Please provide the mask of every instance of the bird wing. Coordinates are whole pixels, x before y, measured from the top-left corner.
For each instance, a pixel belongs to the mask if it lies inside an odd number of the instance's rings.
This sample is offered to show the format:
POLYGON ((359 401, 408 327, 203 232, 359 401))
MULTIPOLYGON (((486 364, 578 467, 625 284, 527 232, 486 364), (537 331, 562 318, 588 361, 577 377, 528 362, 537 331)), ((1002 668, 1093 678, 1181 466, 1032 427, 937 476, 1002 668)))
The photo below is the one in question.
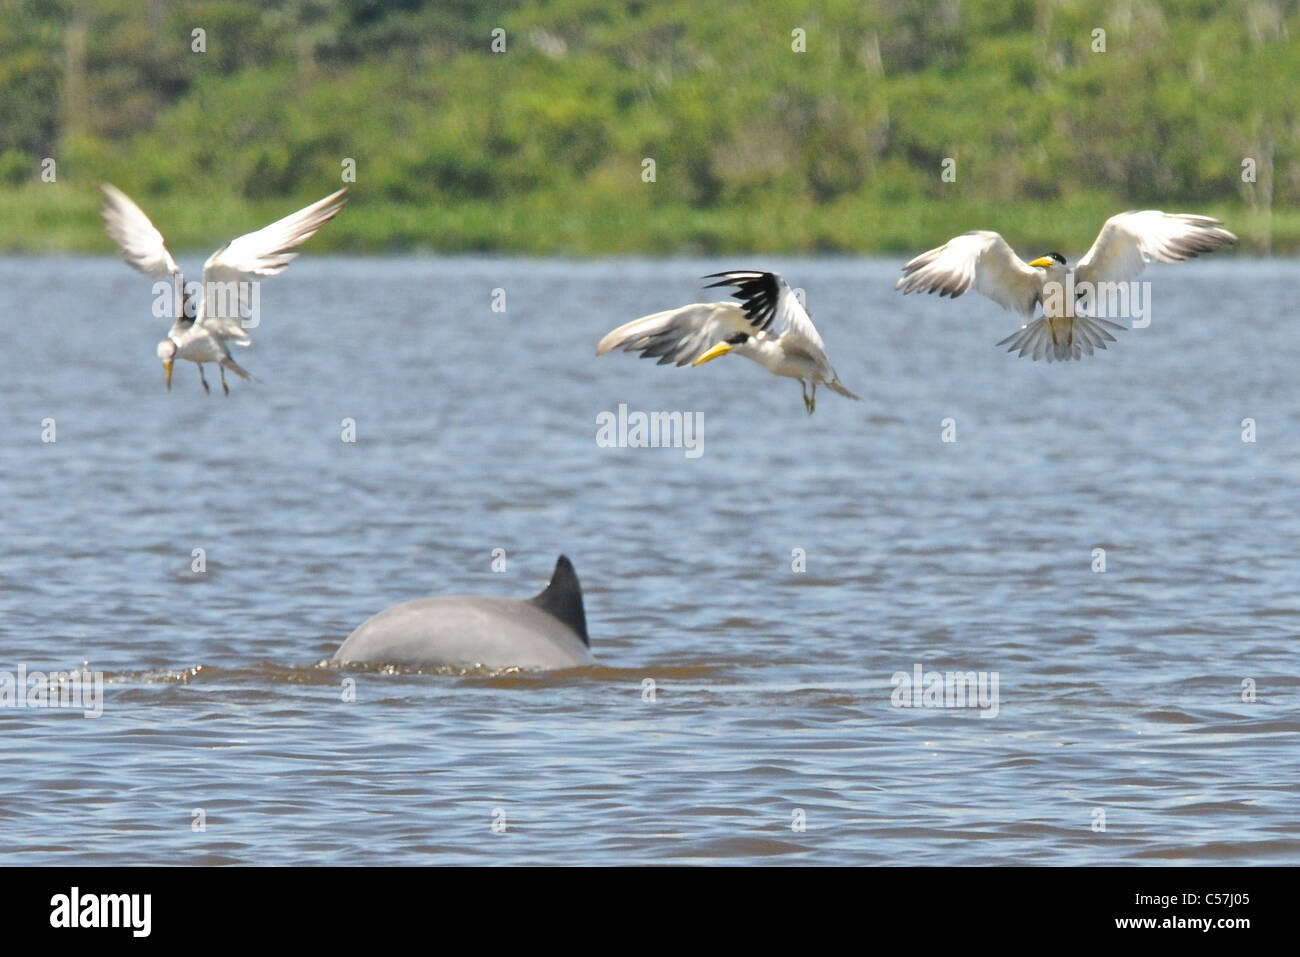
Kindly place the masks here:
POLYGON ((704 288, 724 286, 734 287, 734 296, 742 302, 742 308, 752 327, 751 333, 765 332, 778 337, 787 348, 805 353, 822 362, 826 362, 825 346, 807 311, 793 291, 780 275, 771 272, 753 271, 728 271, 703 277, 720 279, 704 288))
POLYGON ((998 233, 991 231, 972 231, 953 238, 943 245, 921 254, 906 264, 896 285, 905 294, 913 292, 934 293, 955 298, 972 288, 1007 309, 1031 317, 1041 296, 1044 273, 1022 261, 998 233))
POLYGON ((732 302, 693 304, 645 316, 618 327, 603 337, 595 353, 600 356, 618 347, 630 352, 640 352, 643 358, 657 358, 660 365, 670 363, 682 366, 692 362, 718 343, 739 332, 753 334, 753 328, 742 307, 732 302))
POLYGON ((104 183, 100 185, 103 196, 101 213, 107 234, 116 243, 123 258, 131 267, 155 279, 160 279, 180 275, 180 268, 165 244, 164 238, 142 210, 124 193, 110 184, 104 183))
POLYGON ((1185 214, 1167 214, 1157 209, 1120 213, 1107 220, 1092 246, 1075 267, 1076 280, 1091 282, 1124 282, 1134 279, 1150 261, 1176 262, 1237 242, 1237 237, 1222 227, 1220 220, 1202 216, 1185 214))
POLYGON ((203 311, 199 322, 224 319, 237 320, 244 317, 247 306, 247 289, 241 284, 238 288, 238 316, 230 316, 232 305, 228 294, 217 288, 217 284, 253 281, 274 276, 282 272, 297 255, 293 250, 311 237, 346 205, 346 189, 342 189, 263 228, 232 240, 211 255, 204 265, 204 290, 203 311))
MULTIPOLYGON (((246 347, 251 345, 252 341, 240 318, 232 316, 202 315, 201 320, 203 327, 222 341, 246 347)), ((239 307, 241 314, 247 313, 248 307, 246 299, 241 299, 239 307)))

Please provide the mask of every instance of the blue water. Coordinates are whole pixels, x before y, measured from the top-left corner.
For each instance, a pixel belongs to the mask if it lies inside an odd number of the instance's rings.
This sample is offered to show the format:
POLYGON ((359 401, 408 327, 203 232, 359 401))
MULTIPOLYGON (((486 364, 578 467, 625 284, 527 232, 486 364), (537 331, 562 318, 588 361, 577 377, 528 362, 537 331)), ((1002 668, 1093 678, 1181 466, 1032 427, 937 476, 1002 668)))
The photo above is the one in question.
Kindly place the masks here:
POLYGON ((87 668, 104 673, 103 714, 0 706, 0 863, 1051 863, 1298 863, 1300 422, 1295 393, 1300 334, 1289 310, 1300 265, 1215 258, 1151 270, 1154 321, 1084 362, 1046 366, 993 348, 1018 322, 986 300, 896 296, 897 260, 539 262, 502 259, 337 259, 308 254, 263 289, 254 346, 237 357, 260 381, 204 395, 193 366, 180 363, 170 395, 153 350, 168 324, 152 317, 150 284, 114 259, 1 259, 0 672, 87 668), (583 584, 597 668, 554 674, 458 675, 339 670, 323 664, 357 623, 394 602, 439 593, 534 594, 562 551, 572 557, 583 584), (805 293, 835 366, 861 404, 820 389, 816 414, 805 415, 797 386, 734 356, 684 370, 593 350, 602 333, 638 315, 698 299, 701 274, 752 265, 778 268, 805 293), (619 407, 701 415, 703 451, 598 446, 596 416, 619 407), (924 670, 997 673, 998 710, 893 707, 892 675, 924 670), (205 549, 206 572, 192 572, 193 549, 205 549))

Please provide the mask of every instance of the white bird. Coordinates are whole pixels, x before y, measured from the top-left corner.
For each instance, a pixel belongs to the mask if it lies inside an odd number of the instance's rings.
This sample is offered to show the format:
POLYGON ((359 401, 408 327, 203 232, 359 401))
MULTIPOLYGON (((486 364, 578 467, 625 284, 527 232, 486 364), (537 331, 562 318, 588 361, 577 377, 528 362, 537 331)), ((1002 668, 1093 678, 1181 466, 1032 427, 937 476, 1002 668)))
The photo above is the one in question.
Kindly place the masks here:
POLYGON ((224 372, 228 368, 246 380, 253 377, 232 359, 229 344, 248 347, 252 342, 242 320, 248 317, 251 283, 281 273, 298 254, 291 251, 311 237, 346 205, 345 190, 338 191, 259 230, 233 239, 210 256, 204 266, 202 294, 195 308, 185 304, 183 275, 160 232, 128 196, 110 184, 101 184, 103 195, 102 215, 108 235, 115 241, 126 263, 154 279, 174 278, 177 302, 182 305, 166 339, 157 345, 157 354, 164 364, 167 388, 170 392, 173 363, 177 357, 197 363, 204 390, 211 392, 203 372, 203 363, 218 362, 223 390, 229 394, 224 372))
POLYGON ((658 364, 699 365, 731 352, 750 358, 774 374, 799 379, 807 412, 814 412, 816 387, 820 383, 851 399, 861 399, 842 384, 830 364, 823 342, 804 307, 786 282, 776 273, 756 271, 727 271, 703 277, 720 280, 705 287, 733 286, 738 302, 697 303, 645 316, 612 330, 597 345, 597 356, 617 348, 640 353, 643 358, 658 358, 658 364))
POLYGON ((903 292, 935 292, 955 298, 972 287, 1005 308, 1032 319, 1037 305, 1043 303, 1044 314, 997 344, 1011 344, 1008 350, 1048 361, 1078 359, 1116 340, 1106 329, 1124 329, 1118 324, 1096 316, 1082 315, 1062 292, 1074 288, 1077 297, 1106 283, 1126 283, 1136 278, 1148 262, 1178 262, 1238 241, 1218 220, 1203 216, 1148 210, 1120 213, 1108 219, 1089 251, 1077 263, 1070 277, 1064 256, 1055 252, 1025 264, 997 232, 973 230, 907 262, 895 287, 903 292))

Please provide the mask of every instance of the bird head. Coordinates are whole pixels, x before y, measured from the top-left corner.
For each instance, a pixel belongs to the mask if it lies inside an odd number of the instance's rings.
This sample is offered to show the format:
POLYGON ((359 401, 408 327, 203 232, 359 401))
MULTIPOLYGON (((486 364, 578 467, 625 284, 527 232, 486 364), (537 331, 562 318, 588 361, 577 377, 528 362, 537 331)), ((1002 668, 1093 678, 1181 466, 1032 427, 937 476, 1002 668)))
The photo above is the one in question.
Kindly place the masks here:
POLYGON ((158 356, 163 363, 165 370, 165 378, 168 391, 171 391, 171 382, 174 359, 177 351, 177 347, 174 341, 169 338, 158 343, 156 351, 158 356))
POLYGON ((1050 269, 1057 267, 1064 266, 1066 263, 1065 257, 1058 252, 1053 252, 1035 259, 1027 265, 1051 270, 1050 269))
POLYGON ((701 355, 693 362, 693 366, 698 366, 728 353, 738 346, 745 344, 752 338, 750 334, 743 332, 738 332, 713 346, 701 355))

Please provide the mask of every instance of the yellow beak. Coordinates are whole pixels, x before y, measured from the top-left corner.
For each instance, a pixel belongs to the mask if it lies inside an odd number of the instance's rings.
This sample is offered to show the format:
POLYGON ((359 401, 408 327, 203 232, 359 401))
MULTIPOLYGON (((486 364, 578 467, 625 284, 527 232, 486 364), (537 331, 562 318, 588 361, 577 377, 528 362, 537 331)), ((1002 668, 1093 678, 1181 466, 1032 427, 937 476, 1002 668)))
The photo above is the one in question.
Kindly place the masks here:
POLYGON ((726 354, 731 351, 733 347, 728 343, 724 341, 716 344, 700 356, 693 362, 693 366, 697 366, 710 361, 726 354))
POLYGON ((1051 267, 1057 265, 1056 261, 1050 257, 1046 256, 1043 256, 1027 264, 1032 267, 1050 268, 1051 267))
POLYGON ((171 384, 173 365, 173 360, 164 360, 166 386, 169 392, 171 389, 171 384))

